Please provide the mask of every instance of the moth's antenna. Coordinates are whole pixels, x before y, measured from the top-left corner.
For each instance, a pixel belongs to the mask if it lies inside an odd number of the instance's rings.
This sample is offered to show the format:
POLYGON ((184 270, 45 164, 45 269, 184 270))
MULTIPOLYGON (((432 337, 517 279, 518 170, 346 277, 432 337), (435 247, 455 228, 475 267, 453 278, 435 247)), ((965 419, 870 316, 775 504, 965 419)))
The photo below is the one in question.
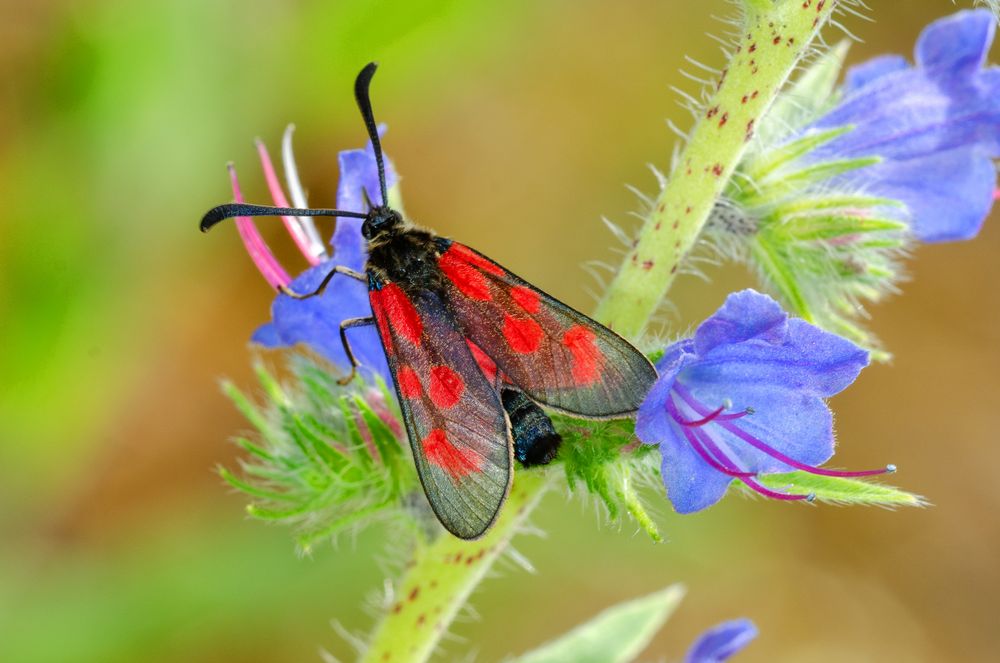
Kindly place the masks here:
POLYGON ((259 216, 320 216, 366 218, 366 214, 356 212, 331 209, 285 208, 239 203, 232 203, 217 206, 208 211, 201 220, 200 225, 201 232, 205 232, 223 220, 234 217, 259 216))
POLYGON ((377 164, 382 201, 382 206, 388 206, 387 190, 383 157, 377 128, 374 118, 369 93, 370 82, 377 68, 377 63, 372 62, 365 66, 358 75, 355 84, 355 96, 373 146, 377 164))

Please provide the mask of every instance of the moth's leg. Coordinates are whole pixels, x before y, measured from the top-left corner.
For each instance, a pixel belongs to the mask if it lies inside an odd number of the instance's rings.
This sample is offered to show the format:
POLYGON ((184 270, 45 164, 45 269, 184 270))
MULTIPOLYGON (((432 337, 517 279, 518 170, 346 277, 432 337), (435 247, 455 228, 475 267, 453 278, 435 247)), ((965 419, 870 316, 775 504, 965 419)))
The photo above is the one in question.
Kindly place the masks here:
POLYGON ((336 274, 343 274, 360 281, 367 281, 367 277, 363 274, 344 266, 335 266, 324 278, 316 289, 310 293, 296 293, 285 286, 280 286, 279 290, 284 294, 295 299, 307 299, 319 295, 325 290, 329 283, 336 274))
POLYGON ((345 377, 338 380, 338 384, 345 385, 353 379, 357 371, 358 363, 352 350, 346 335, 346 330, 354 327, 367 326, 375 324, 375 319, 371 316, 366 317, 362 317, 346 319, 341 322, 339 330, 341 340, 345 351, 351 364, 351 372, 345 377))

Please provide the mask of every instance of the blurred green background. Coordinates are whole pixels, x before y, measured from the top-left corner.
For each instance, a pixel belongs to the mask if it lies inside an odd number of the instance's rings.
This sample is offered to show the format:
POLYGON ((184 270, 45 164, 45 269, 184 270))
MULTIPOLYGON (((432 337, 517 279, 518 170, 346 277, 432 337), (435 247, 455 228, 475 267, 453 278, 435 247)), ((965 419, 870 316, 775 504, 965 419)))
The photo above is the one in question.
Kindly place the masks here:
MULTIPOLYGON (((236 455, 227 438, 248 428, 218 390, 223 375, 252 390, 248 334, 267 317, 271 293, 245 254, 232 226, 203 237, 195 226, 204 209, 230 198, 223 163, 235 159, 250 200, 268 201, 250 140, 259 134, 276 153, 285 123, 295 122, 300 171, 316 205, 333 203, 337 150, 360 145, 365 136, 350 94, 353 76, 368 59, 383 63, 374 85, 377 116, 391 127, 385 143, 402 176, 407 210, 414 219, 475 246, 574 305, 589 309, 596 284, 580 266, 591 259, 614 263, 613 240, 598 220, 604 214, 631 228, 636 201, 623 184, 655 189, 646 162, 666 168, 675 142, 663 119, 689 126, 671 85, 697 90, 678 74, 686 55, 720 66, 719 46, 704 35, 726 29, 709 15, 730 15, 727 2, 561 0, 489 2, 299 0, 290 2, 44 0, 0 5, 0 284, 0 661, 311 661, 321 647, 347 660, 352 652, 329 622, 366 633, 372 621, 368 600, 381 587, 388 559, 379 530, 297 558, 288 532, 244 519, 242 498, 227 491, 213 469, 236 455)), ((535 520, 549 537, 515 542, 539 571, 532 576, 507 564, 473 599, 479 618, 457 624, 444 661, 474 649, 485 662, 530 648, 615 602, 684 580, 691 594, 645 658, 676 660, 701 628, 746 614, 763 632, 740 661, 988 660, 997 656, 1000 546, 996 374, 1000 366, 1000 229, 993 218, 976 242, 919 248, 903 295, 874 310, 873 326, 896 355, 894 365, 873 367, 835 403, 841 448, 836 464, 856 468, 898 463, 895 482, 930 498, 927 510, 813 508, 734 498, 698 516, 677 517, 663 501, 659 520, 669 542, 654 546, 630 525, 599 528, 593 507, 550 494, 535 520)), ((876 3, 874 24, 848 17, 844 25, 866 41, 852 48, 851 62, 885 51, 909 52, 922 25, 955 8, 943 0, 876 3)), ((741 268, 714 271, 712 284, 685 278, 676 284, 665 323, 677 333, 715 309, 729 290, 751 283, 741 268)), ((279 224, 261 223, 288 267, 303 264, 279 224)))

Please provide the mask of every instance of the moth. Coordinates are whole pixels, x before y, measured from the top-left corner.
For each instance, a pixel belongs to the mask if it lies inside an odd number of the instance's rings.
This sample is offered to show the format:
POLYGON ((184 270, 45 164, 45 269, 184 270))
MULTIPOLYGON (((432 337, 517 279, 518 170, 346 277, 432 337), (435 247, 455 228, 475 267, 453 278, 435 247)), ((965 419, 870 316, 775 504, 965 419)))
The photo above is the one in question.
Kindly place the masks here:
POLYGON ((339 336, 352 367, 345 383, 353 377, 358 366, 346 332, 367 324, 377 327, 391 372, 416 467, 430 506, 446 530, 465 540, 481 537, 495 520, 512 485, 514 458, 527 466, 548 463, 555 455, 561 439, 542 407, 582 418, 612 418, 633 415, 656 378, 656 371, 643 354, 611 330, 547 294, 475 250, 415 225, 389 206, 382 152, 368 91, 377 66, 372 62, 359 72, 354 92, 377 160, 381 199, 364 213, 327 209, 295 209, 232 203, 213 207, 201 221, 202 232, 226 218, 241 216, 327 216, 360 218, 369 254, 363 274, 342 266, 333 267, 314 293, 283 292, 297 299, 319 295, 337 272, 367 283, 372 316, 343 320, 339 336))

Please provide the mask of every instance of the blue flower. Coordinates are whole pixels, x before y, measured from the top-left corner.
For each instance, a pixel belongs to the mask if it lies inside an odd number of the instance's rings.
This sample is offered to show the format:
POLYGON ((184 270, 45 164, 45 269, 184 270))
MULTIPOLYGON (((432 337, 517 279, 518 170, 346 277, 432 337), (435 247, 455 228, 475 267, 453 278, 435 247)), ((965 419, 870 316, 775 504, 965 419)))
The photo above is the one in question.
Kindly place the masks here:
MULTIPOLYGON (((268 348, 281 348, 303 343, 346 372, 351 367, 340 340, 339 325, 345 319, 371 316, 366 284, 338 273, 321 295, 302 300, 278 293, 272 305, 272 321, 259 327, 251 337, 253 342, 268 348)), ((366 244, 360 232, 362 219, 339 217, 331 240, 332 258, 322 248, 300 238, 308 235, 311 219, 284 219, 311 266, 290 282, 267 249, 259 237, 243 238, 255 262, 272 285, 289 287, 293 292, 305 293, 314 291, 335 265, 342 265, 362 272, 367 256, 366 244)), ((374 202, 381 200, 374 150, 369 142, 366 148, 342 151, 339 155, 340 177, 337 193, 337 209, 366 212, 365 194, 374 202)), ((354 328, 347 332, 352 349, 362 369, 382 376, 388 383, 392 380, 375 326, 354 328)), ((285 133, 283 149, 287 182, 295 204, 301 207, 306 206, 291 150, 291 130, 285 133)), ((259 146, 264 171, 276 205, 288 206, 263 145, 259 146)), ((386 162, 387 187, 393 187, 398 178, 390 162, 386 162)), ((248 227, 255 233, 251 219, 240 219, 242 233, 248 227)), ((237 200, 242 199, 233 181, 237 200)))
POLYGON ((708 629, 695 641, 684 659, 684 663, 720 663, 726 660, 743 649, 758 635, 758 631, 753 622, 745 618, 725 622, 708 629))
POLYGON ((817 130, 853 125, 853 129, 812 152, 809 159, 818 161, 876 156, 882 161, 841 177, 871 194, 904 202, 908 208, 908 221, 917 238, 927 243, 970 239, 976 235, 992 206, 997 175, 992 159, 1000 157, 1000 67, 983 67, 993 39, 996 21, 988 10, 969 10, 936 21, 925 28, 916 43, 913 66, 899 55, 880 56, 848 71, 838 104, 808 127, 817 130))
POLYGON ((824 400, 849 386, 868 363, 868 353, 853 343, 798 319, 791 319, 773 299, 750 289, 730 295, 722 307, 699 326, 693 337, 670 345, 656 367, 660 376, 638 411, 635 434, 645 443, 659 445, 662 458, 662 475, 670 501, 679 513, 692 513, 720 501, 733 479, 738 479, 755 491, 769 497, 788 500, 809 498, 770 490, 756 480, 757 475, 798 470, 832 476, 866 476, 891 470, 841 472, 816 467, 833 456, 834 438, 831 413, 824 400))

